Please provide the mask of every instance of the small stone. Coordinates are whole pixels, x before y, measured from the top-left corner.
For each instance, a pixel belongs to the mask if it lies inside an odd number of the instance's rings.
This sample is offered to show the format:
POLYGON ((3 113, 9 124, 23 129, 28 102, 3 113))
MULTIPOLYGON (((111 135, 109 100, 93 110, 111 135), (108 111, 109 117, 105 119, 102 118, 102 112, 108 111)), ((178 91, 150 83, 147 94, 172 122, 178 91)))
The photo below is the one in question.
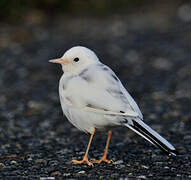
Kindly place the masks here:
POLYGON ((59 165, 59 161, 55 160, 52 160, 47 163, 52 167, 55 166, 57 166, 59 165))
POLYGON ((119 180, 128 180, 130 179, 126 177, 124 178, 120 177, 122 178, 119 178, 119 180))
POLYGON ((117 164, 122 164, 123 162, 123 160, 119 160, 115 162, 112 164, 119 165, 117 164))
POLYGON ((3 167, 5 167, 5 164, 4 163, 0 163, 0 168, 3 167))
POLYGON ((167 166, 165 166, 164 169, 169 169, 169 167, 167 166))
POLYGON ((154 68, 162 70, 167 70, 171 69, 172 65, 171 61, 168 59, 163 58, 159 57, 159 58, 154 59, 152 64, 154 68))
POLYGON ((149 169, 149 167, 144 165, 141 165, 141 167, 145 169, 149 169))
POLYGON ((13 160, 10 162, 13 166, 14 163, 14 165, 18 165, 17 161, 13 160))
POLYGON ((71 173, 64 173, 63 176, 67 176, 66 177, 71 175, 71 173))
POLYGON ((80 174, 82 174, 87 173, 83 170, 78 172, 80 174))
POLYGON ((55 177, 40 177, 40 180, 55 180, 55 177))
POLYGON ((84 152, 80 152, 77 154, 81 155, 84 155, 84 152))
POLYGON ((32 161, 32 158, 30 157, 26 160, 31 161, 32 161))
POLYGON ((29 101, 27 105, 28 105, 29 108, 34 109, 43 109, 44 108, 44 104, 43 104, 39 102, 33 101, 29 101))
POLYGON ((137 178, 143 179, 147 179, 146 176, 142 175, 141 176, 137 176, 137 178))
POLYGON ((53 172, 49 175, 54 176, 62 176, 62 173, 60 171, 56 171, 54 172, 53 172))

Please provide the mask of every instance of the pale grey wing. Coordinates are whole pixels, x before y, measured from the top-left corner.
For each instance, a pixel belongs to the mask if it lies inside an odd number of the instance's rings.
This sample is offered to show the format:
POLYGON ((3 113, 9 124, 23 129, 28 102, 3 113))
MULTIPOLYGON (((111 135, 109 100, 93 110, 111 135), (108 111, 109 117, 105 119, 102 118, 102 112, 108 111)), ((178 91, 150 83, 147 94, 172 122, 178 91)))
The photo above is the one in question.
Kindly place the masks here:
MULTIPOLYGON (((131 96, 123 86, 121 82, 112 70, 107 66, 100 63, 101 64, 99 64, 90 71, 89 72, 93 72, 93 70, 94 68, 95 74, 97 73, 95 72, 100 72, 96 76, 97 83, 103 84, 102 85, 103 90, 105 90, 113 97, 120 100, 120 103, 124 105, 125 109, 121 109, 120 113, 121 112, 127 114, 129 113, 137 116, 141 119, 143 119, 143 116, 138 106, 134 100, 131 96)), ((86 73, 88 74, 88 72, 86 73)))
POLYGON ((116 76, 112 70, 106 66, 100 63, 101 64, 93 65, 84 70, 76 77, 74 77, 69 80, 67 80, 67 84, 64 85, 67 90, 64 94, 66 94, 64 98, 68 100, 69 104, 74 108, 84 108, 85 111, 94 111, 98 113, 118 115, 127 116, 140 117, 140 113, 136 109, 132 103, 132 98, 130 99, 124 94, 124 90, 122 89, 120 80, 116 76))
POLYGON ((116 82, 115 87, 114 85, 110 92, 112 95, 117 97, 118 98, 119 98, 126 103, 127 106, 128 104, 128 108, 137 113, 138 113, 140 119, 142 120, 143 118, 143 116, 137 104, 132 97, 124 87, 121 82, 117 77, 113 71, 108 67, 104 65, 103 68, 104 70, 108 70, 108 72, 110 72, 112 77, 116 80, 116 82))
POLYGON ((127 100, 131 108, 131 109, 139 114, 139 118, 142 120, 143 120, 143 116, 137 104, 130 94, 128 92, 124 87, 121 82, 119 82, 121 90, 123 94, 127 100))

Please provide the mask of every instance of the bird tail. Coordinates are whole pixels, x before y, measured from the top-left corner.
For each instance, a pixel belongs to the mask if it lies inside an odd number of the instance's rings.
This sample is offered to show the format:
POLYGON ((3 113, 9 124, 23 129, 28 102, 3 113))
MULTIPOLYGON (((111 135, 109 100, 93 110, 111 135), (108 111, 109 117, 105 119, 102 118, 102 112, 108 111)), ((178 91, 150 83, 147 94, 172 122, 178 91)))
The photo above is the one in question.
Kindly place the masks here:
POLYGON ((161 136, 155 131, 152 129, 142 121, 141 120, 137 121, 135 120, 131 120, 134 122, 131 124, 125 124, 125 126, 126 126, 144 138, 154 145, 158 147, 164 152, 170 156, 172 155, 175 156, 178 154, 177 150, 175 149, 173 145, 172 145, 165 139, 161 136))

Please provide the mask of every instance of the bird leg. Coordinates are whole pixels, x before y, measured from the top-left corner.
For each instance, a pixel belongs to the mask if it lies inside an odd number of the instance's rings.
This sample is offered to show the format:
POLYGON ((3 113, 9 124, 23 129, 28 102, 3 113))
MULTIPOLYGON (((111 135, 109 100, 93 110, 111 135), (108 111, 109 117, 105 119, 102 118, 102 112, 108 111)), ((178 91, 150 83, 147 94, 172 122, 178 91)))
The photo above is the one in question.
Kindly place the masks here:
POLYGON ((112 161, 107 159, 107 155, 109 144, 111 138, 112 132, 110 129, 108 132, 108 135, 105 148, 103 157, 99 160, 93 159, 92 160, 93 163, 96 163, 100 164, 102 162, 111 163, 112 161))
POLYGON ((71 161, 75 164, 79 164, 86 163, 90 166, 93 166, 93 162, 92 164, 88 159, 88 154, 89 150, 93 137, 95 133, 95 129, 94 129, 91 134, 87 148, 84 156, 82 160, 78 161, 79 160, 73 160, 71 161))

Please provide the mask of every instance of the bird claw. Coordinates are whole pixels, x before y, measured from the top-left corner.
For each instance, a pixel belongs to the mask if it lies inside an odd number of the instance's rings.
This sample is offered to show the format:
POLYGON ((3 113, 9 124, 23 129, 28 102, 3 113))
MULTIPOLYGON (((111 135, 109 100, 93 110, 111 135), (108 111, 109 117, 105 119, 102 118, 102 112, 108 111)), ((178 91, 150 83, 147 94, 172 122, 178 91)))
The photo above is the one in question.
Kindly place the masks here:
POLYGON ((71 161, 75 164, 80 164, 87 163, 89 167, 90 166, 93 166, 93 162, 92 164, 88 159, 89 158, 85 158, 79 161, 77 160, 73 160, 71 161))
POLYGON ((99 163, 104 162, 109 164, 113 162, 114 161, 106 159, 106 157, 102 157, 100 160, 92 159, 91 161, 94 163, 101 164, 99 163))

